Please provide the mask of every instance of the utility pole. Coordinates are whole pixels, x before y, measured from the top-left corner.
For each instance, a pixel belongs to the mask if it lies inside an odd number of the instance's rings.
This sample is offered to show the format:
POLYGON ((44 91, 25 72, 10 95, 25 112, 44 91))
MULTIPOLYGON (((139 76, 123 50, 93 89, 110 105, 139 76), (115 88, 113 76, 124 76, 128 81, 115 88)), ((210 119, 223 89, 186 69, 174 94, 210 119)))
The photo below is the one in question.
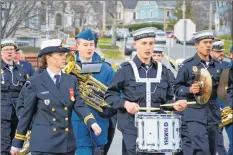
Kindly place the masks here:
POLYGON ((166 4, 164 2, 164 29, 163 27, 165 33, 166 29, 166 4))
POLYGON ((50 39, 49 38, 49 13, 48 8, 49 10, 48 6, 49 7, 47 3, 46 10, 46 40, 50 39))
POLYGON ((1 44, 2 34, 2 6, 4 2, 0 1, 0 19, 1 23, 0 28, 0 42, 1 44))
POLYGON ((187 30, 186 25, 185 15, 186 9, 186 5, 184 0, 183 2, 182 10, 183 12, 184 26, 184 34, 183 47, 183 57, 185 60, 186 56, 185 50, 186 48, 186 28, 187 30))
MULTIPOLYGON (((232 42, 232 46, 233 44, 233 17, 232 15, 232 19, 231 23, 232 22, 231 26, 231 30, 232 42)), ((231 16, 233 13, 233 0, 232 3, 231 16)))
POLYGON ((106 1, 101 2, 103 3, 103 21, 102 25, 103 27, 102 26, 103 32, 103 34, 105 34, 106 28, 106 1))
POLYGON ((210 1, 210 5, 209 18, 209 30, 212 30, 212 21, 213 9, 213 5, 212 1, 210 1))

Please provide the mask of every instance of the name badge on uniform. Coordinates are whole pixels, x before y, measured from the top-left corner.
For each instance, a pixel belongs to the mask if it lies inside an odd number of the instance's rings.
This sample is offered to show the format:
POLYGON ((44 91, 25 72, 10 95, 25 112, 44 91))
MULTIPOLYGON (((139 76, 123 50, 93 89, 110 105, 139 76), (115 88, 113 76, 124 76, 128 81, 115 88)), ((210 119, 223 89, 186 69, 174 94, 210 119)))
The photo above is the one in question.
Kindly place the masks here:
POLYGON ((1 69, 1 73, 2 79, 1 84, 5 84, 4 77, 4 71, 5 70, 1 69))
POLYGON ((40 94, 48 94, 50 92, 48 91, 43 91, 45 92, 40 92, 40 94))
POLYGON ((50 104, 50 100, 44 100, 45 105, 49 105, 50 104))
POLYGON ((71 101, 75 102, 73 101, 75 101, 74 93, 74 89, 73 88, 69 88, 69 92, 71 101))
POLYGON ((198 70, 197 66, 193 66, 192 70, 193 68, 193 72, 197 72, 198 70))

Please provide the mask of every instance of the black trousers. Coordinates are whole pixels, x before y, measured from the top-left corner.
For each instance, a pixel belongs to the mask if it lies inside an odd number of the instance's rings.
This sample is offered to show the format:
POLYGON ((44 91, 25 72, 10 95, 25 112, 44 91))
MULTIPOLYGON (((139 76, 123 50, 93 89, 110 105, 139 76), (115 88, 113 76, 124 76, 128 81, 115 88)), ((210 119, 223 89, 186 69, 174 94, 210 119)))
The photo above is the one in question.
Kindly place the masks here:
POLYGON ((108 138, 107 136, 108 141, 106 145, 104 145, 104 155, 108 155, 107 154, 110 148, 112 141, 114 137, 115 132, 115 128, 114 128, 110 126, 109 125, 108 132, 108 138))
POLYGON ((183 150, 183 154, 186 155, 215 155, 216 153, 216 139, 218 130, 218 126, 216 125, 208 124, 208 125, 197 122, 185 122, 187 126, 188 133, 187 134, 181 133, 184 135, 189 136, 187 137, 182 136, 183 150), (188 140, 184 139, 187 138, 188 140), (191 138, 191 142, 190 140, 191 138))
POLYGON ((217 146, 216 144, 216 150, 219 155, 226 155, 227 153, 227 152, 224 146, 223 133, 222 134, 223 128, 219 128, 217 133, 216 142, 217 146))
POLYGON ((32 150, 31 155, 75 155, 75 151, 64 153, 53 153, 39 152, 35 152, 33 151, 32 150))
POLYGON ((10 155, 10 152, 12 141, 14 138, 17 126, 18 121, 16 119, 14 120, 7 120, 3 118, 1 120, 1 155, 10 155))

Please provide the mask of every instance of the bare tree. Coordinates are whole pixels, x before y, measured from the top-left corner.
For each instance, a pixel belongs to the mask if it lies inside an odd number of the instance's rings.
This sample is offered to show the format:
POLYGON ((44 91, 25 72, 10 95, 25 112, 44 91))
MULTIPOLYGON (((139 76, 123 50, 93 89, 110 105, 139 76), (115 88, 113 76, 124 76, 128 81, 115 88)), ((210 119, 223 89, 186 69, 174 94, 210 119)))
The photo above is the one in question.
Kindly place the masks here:
POLYGON ((209 5, 208 3, 204 3, 201 1, 197 2, 194 2, 193 1, 191 10, 190 14, 191 12, 191 17, 190 17, 192 20, 196 25, 196 30, 199 31, 205 29, 206 26, 207 28, 209 21, 208 23, 209 19, 209 5))
POLYGON ((74 11, 75 15, 75 19, 79 19, 79 26, 84 26, 86 22, 86 18, 85 18, 90 12, 92 5, 91 7, 91 2, 87 1, 72 1, 70 2, 71 6, 71 9, 74 11))
POLYGON ((233 34, 233 29, 232 31, 233 23, 232 25, 233 20, 232 22, 233 11, 232 13, 233 7, 232 9, 233 2, 227 1, 216 1, 216 7, 222 10, 219 10, 220 18, 220 23, 221 25, 225 25, 230 29, 232 36, 233 34))
POLYGON ((4 38, 13 37, 18 29, 19 29, 20 24, 21 24, 26 20, 30 18, 32 18, 32 16, 30 16, 31 11, 33 10, 37 2, 35 1, 8 1, 10 2, 6 2, 1 6, 3 10, 3 18, 2 25, 1 38, 4 38))
POLYGON ((117 20, 117 1, 106 1, 106 11, 108 14, 112 19, 113 20, 112 25, 112 38, 111 45, 112 47, 116 47, 116 43, 117 39, 116 36, 117 20))

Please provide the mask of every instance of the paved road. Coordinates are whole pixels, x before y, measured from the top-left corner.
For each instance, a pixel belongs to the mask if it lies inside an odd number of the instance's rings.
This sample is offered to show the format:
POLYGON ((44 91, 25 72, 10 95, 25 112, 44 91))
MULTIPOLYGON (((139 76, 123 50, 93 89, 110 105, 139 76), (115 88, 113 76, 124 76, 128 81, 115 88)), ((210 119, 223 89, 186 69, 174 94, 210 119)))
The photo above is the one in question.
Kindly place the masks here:
MULTIPOLYGON (((121 145, 122 137, 121 133, 117 130, 112 144, 109 152, 108 155, 121 155, 121 151, 122 143, 121 145)), ((178 44, 174 44, 174 48, 173 46, 172 49, 170 53, 170 57, 175 60, 181 58, 183 58, 183 46, 178 44)), ((187 46, 186 49, 186 58, 188 58, 194 55, 196 51, 194 46, 187 46)), ((224 144, 227 150, 229 147, 229 141, 226 134, 225 129, 224 132, 224 144)), ((116 63, 120 63, 124 61, 125 60, 117 60, 111 61, 113 60, 107 60, 110 62, 116 63)), ((166 65, 174 71, 166 59, 164 59, 163 62, 166 65)), ((165 47, 164 52, 164 53, 168 54, 168 49, 169 48, 165 47)), ((120 45, 122 45, 122 42, 119 42, 120 45)), ((160 45, 162 46, 167 46, 165 45, 160 45)), ((165 154, 168 155, 170 154, 165 154)), ((126 58, 127 60, 127 57, 126 58)), ((175 74, 176 76, 176 73, 175 74)))

